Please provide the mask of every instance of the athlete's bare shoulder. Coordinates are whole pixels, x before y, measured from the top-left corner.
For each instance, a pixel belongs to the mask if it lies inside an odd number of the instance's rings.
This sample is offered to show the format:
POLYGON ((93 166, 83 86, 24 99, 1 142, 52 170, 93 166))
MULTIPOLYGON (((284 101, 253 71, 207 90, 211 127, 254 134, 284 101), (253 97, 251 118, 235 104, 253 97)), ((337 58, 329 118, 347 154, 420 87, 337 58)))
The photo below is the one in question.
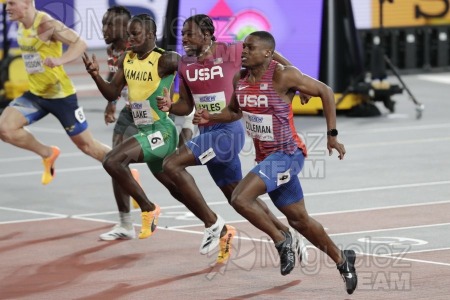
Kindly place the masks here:
POLYGON ((283 64, 278 63, 275 70, 274 75, 274 76, 281 77, 297 76, 302 74, 300 70, 296 67, 291 65, 287 66, 281 65, 283 64))
POLYGON ((38 33, 40 37, 45 39, 50 37, 53 35, 53 31, 57 28, 54 28, 58 25, 56 21, 53 17, 46 13, 41 11, 38 11, 39 14, 42 14, 42 18, 40 20, 38 27, 38 33))
POLYGON ((41 11, 38 12, 43 15, 38 26, 38 30, 37 31, 40 39, 44 41, 49 41, 49 40, 62 42, 64 44, 68 45, 79 42, 83 43, 85 45, 84 41, 79 35, 76 31, 66 26, 65 24, 46 13, 41 11))
POLYGON ((158 71, 161 77, 163 77, 173 73, 177 71, 178 69, 178 64, 180 60, 181 56, 176 52, 172 51, 164 51, 159 59, 158 66, 158 71))
POLYGON ((293 83, 298 82, 301 80, 303 74, 301 72, 297 67, 293 66, 284 66, 280 64, 278 64, 274 72, 273 77, 273 82, 276 89, 284 92, 285 90, 289 90, 291 87, 293 83))

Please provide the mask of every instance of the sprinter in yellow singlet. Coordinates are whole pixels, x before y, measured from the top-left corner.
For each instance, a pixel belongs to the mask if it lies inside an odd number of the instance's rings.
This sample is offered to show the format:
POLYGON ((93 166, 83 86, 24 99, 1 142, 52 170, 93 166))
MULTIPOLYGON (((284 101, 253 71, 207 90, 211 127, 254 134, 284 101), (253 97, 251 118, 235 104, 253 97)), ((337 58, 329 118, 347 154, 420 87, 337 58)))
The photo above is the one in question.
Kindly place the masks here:
POLYGON ((86 49, 86 44, 77 33, 46 13, 36 9, 33 0, 7 0, 6 5, 6 10, 10 19, 19 22, 18 35, 17 41, 19 45, 28 75, 29 91, 12 101, 0 116, 0 139, 17 147, 34 152, 43 158, 44 172, 42 176, 42 184, 46 185, 54 179, 54 163, 61 151, 58 147, 45 145, 40 142, 24 127, 41 119, 50 113, 58 119, 71 139, 81 151, 101 162, 110 148, 94 139, 89 130, 82 108, 78 104, 75 87, 64 70, 63 65, 80 57, 86 49), (63 52, 63 44, 68 46, 67 50, 63 52))
POLYGON ((136 200, 142 210, 142 225, 139 238, 143 239, 152 235, 156 228, 160 211, 160 207, 150 201, 137 181, 133 178, 129 165, 133 163, 147 163, 154 176, 167 188, 176 199, 183 203, 185 202, 172 181, 162 170, 162 164, 165 157, 176 150, 178 139, 176 127, 168 115, 157 108, 156 97, 162 95, 164 88, 171 89, 180 57, 177 53, 161 49, 156 46, 156 24, 146 13, 131 18, 127 27, 129 38, 130 50, 125 52, 119 59, 118 68, 110 82, 105 81, 99 74, 99 66, 95 56, 90 57, 85 53, 83 60, 87 70, 94 80, 103 96, 109 101, 116 101, 124 86, 128 85, 128 99, 134 122, 138 129, 138 133, 119 144, 109 153, 103 163, 104 167, 114 180, 121 185, 124 190, 136 200))

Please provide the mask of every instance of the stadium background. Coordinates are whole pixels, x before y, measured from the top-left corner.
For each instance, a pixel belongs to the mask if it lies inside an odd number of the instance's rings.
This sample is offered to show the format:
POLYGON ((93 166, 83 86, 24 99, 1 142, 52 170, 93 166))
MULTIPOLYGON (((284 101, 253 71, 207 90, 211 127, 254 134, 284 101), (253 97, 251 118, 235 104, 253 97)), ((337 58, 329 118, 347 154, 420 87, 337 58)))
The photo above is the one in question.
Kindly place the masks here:
MULTIPOLYGON (((105 48, 101 30, 101 19, 107 8, 113 5, 123 5, 130 9, 133 14, 148 13, 155 19, 158 29, 158 45, 164 48, 182 53, 179 36, 182 22, 191 15, 199 13, 208 14, 214 19, 217 39, 226 41, 241 40, 249 33, 256 30, 266 30, 273 33, 277 41, 277 50, 304 72, 330 85, 336 93, 338 104, 338 110, 346 110, 364 101, 369 96, 367 91, 340 99, 350 86, 366 79, 374 65, 380 65, 374 53, 378 41, 382 39, 384 51, 401 73, 415 73, 448 71, 450 66, 450 47, 448 41, 450 30, 450 0, 326 0, 322 1, 294 0, 277 1, 273 0, 260 1, 250 0, 217 0, 207 1, 173 0, 144 1, 134 0, 103 0, 99 1, 79 0, 35 0, 36 7, 47 12, 78 32, 87 42, 90 50, 105 48), (379 27, 382 20, 383 32, 379 27)), ((18 55, 16 40, 17 24, 8 22, 3 8, 0 31, 4 32, 0 38, 3 61, 2 69, 7 69, 8 57, 18 55)), ((10 71, 0 77, 0 85, 5 95, 5 82, 6 88, 7 100, 26 89, 26 83, 20 82, 11 83, 10 71)), ((320 113, 321 103, 319 99, 313 99, 309 108, 312 111, 302 110, 306 113, 320 113)), ((396 93, 400 93, 402 89, 397 89, 389 93, 388 97, 396 93)), ((294 112, 299 114, 298 104, 294 102, 294 112)))

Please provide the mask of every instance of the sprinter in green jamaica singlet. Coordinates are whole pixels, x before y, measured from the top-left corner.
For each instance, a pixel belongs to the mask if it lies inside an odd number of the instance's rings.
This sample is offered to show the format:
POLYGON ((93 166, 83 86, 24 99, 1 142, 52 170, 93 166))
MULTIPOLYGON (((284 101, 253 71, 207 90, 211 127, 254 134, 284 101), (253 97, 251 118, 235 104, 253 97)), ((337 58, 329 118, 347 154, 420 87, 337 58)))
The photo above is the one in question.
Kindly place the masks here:
POLYGON ((87 70, 94 80, 103 96, 109 101, 113 101, 117 99, 126 84, 128 88, 128 98, 135 125, 138 129, 138 133, 119 144, 108 154, 103 163, 104 168, 116 182, 120 184, 125 191, 136 200, 142 210, 142 226, 139 238, 143 239, 151 236, 156 228, 160 211, 160 207, 150 201, 137 181, 133 178, 129 165, 133 163, 147 163, 154 176, 167 188, 176 199, 183 203, 183 199, 172 181, 162 170, 162 164, 165 157, 175 151, 178 141, 178 135, 175 125, 165 112, 158 110, 155 96, 161 95, 164 87, 171 90, 179 59, 179 55, 175 52, 167 51, 156 47, 156 23, 146 14, 139 14, 130 19, 127 30, 129 36, 130 50, 125 52, 120 58, 117 71, 110 82, 103 80, 99 73, 99 67, 94 54, 91 59, 85 52, 83 59, 87 70))

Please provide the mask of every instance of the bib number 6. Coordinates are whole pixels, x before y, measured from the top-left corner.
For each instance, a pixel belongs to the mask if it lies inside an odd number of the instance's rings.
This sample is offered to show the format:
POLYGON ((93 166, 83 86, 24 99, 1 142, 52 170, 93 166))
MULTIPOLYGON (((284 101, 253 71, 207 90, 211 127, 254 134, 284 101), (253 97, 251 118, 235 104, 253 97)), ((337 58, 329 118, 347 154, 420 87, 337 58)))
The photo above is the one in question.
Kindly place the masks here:
POLYGON ((160 131, 158 131, 151 134, 147 137, 150 144, 151 149, 154 150, 164 145, 165 144, 164 141, 163 137, 160 131))

